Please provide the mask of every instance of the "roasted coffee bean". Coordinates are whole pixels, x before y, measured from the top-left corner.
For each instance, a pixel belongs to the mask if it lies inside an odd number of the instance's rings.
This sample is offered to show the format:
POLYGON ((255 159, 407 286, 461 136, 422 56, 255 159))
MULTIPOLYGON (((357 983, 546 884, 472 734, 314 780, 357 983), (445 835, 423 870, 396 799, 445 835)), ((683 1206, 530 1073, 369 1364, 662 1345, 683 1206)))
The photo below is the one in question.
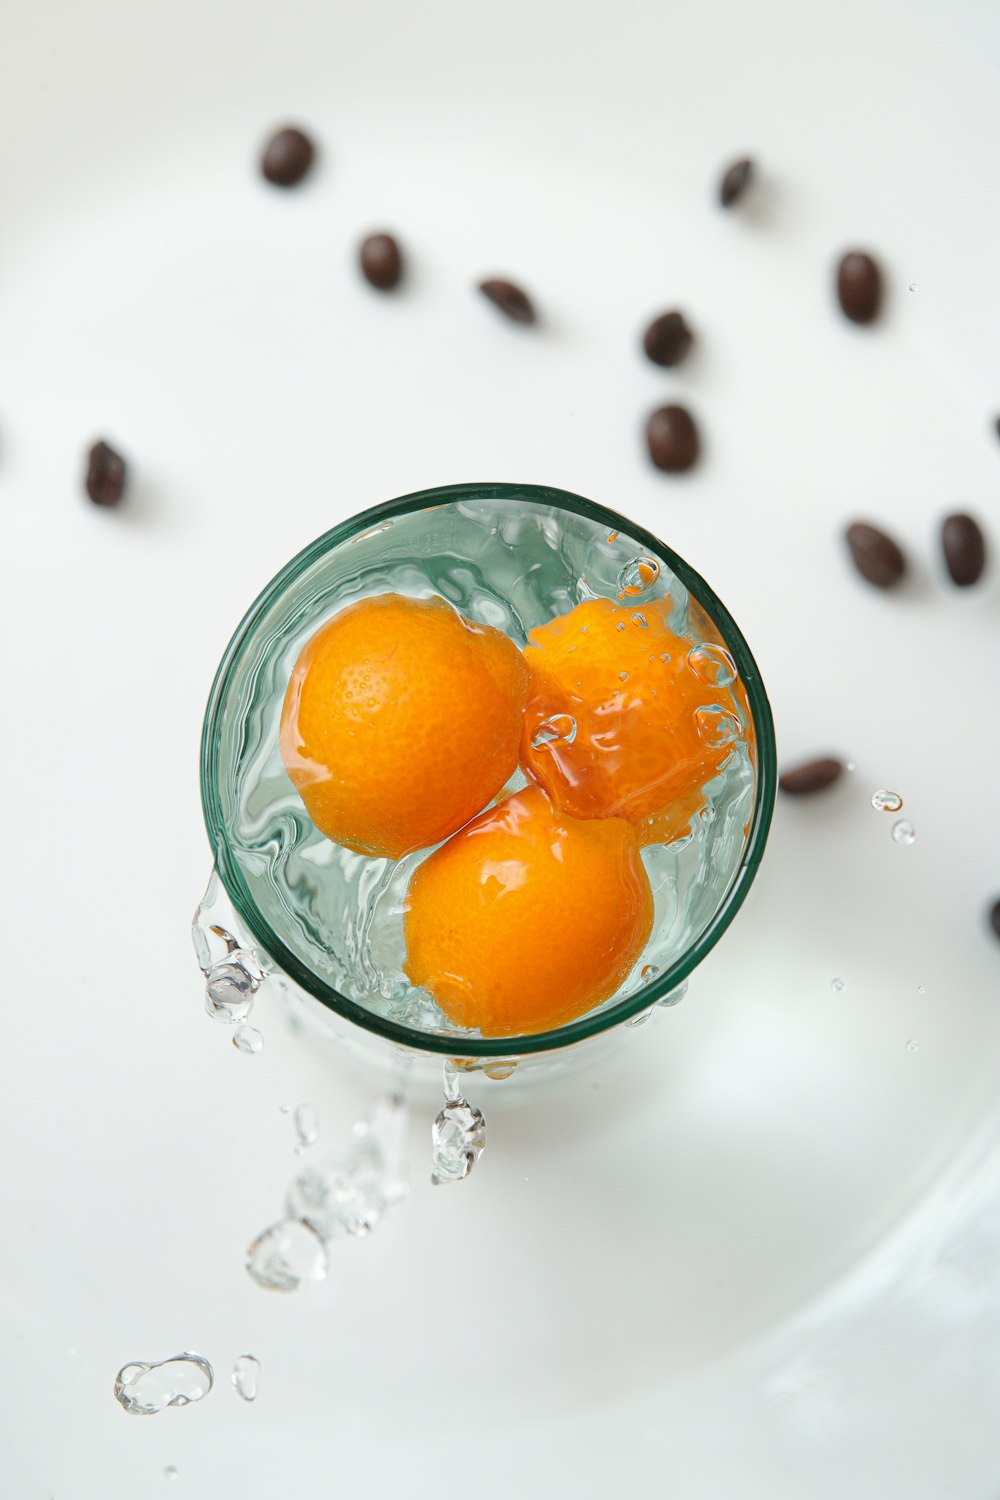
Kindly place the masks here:
POLYGON ((719 199, 722 206, 728 208, 742 196, 752 181, 753 173, 753 163, 751 159, 741 159, 732 163, 726 170, 721 179, 719 189, 719 199))
POLYGON ((844 771, 843 762, 833 757, 821 757, 783 772, 779 779, 779 788, 784 793, 795 796, 811 795, 827 788, 837 781, 844 771))
POLYGON ((315 153, 314 145, 310 138, 296 127, 285 127, 274 134, 265 147, 261 159, 260 165, 262 174, 268 182, 283 187, 290 187, 299 183, 311 167, 315 153))
POLYGON ((85 485, 88 496, 95 504, 106 507, 116 506, 122 498, 127 475, 126 460, 103 440, 98 440, 89 451, 85 485))
POLYGON ((662 471, 674 473, 686 471, 693 466, 699 456, 700 446, 699 434, 693 418, 687 409, 679 405, 667 405, 654 411, 648 419, 646 435, 650 457, 655 466, 662 471))
POLYGON ((957 513, 947 517, 942 524, 941 541, 947 569, 953 582, 962 587, 973 585, 979 580, 985 567, 986 551, 984 535, 976 520, 967 514, 957 513))
POLYGON ((994 932, 1000 939, 1000 899, 997 899, 993 905, 990 912, 990 921, 994 932))
POLYGON ((392 235, 382 232, 370 235, 363 240, 359 252, 359 264, 365 279, 375 288, 385 291, 397 286, 402 276, 403 268, 402 254, 398 243, 392 235))
POLYGON ((523 325, 533 324, 536 320, 536 313, 531 301, 523 289, 508 280, 500 278, 493 278, 482 281, 479 285, 479 290, 510 320, 523 325))
POLYGON ((894 540, 878 528, 866 522, 855 522, 847 528, 846 539, 855 565, 864 578, 877 587, 887 589, 897 584, 906 571, 906 559, 901 549, 894 540))
POLYGON ((860 251, 853 251, 845 254, 840 260, 837 277, 837 292, 841 308, 848 319, 859 324, 867 324, 874 320, 878 313, 882 297, 882 279, 879 266, 870 254, 860 251))
POLYGON ((644 335, 643 346, 647 357, 653 362, 664 367, 676 366, 689 351, 693 342, 693 335, 680 311, 670 311, 659 316, 650 323, 644 335))

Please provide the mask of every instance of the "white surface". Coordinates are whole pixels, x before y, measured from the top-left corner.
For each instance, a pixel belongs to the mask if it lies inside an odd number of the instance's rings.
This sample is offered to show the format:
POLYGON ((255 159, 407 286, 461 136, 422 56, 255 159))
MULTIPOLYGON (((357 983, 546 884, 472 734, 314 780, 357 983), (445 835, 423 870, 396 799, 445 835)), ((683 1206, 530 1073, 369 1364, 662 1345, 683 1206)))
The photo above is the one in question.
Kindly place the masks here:
POLYGON ((1000 553, 995 171, 1000 21, 989 4, 514 5, 7 3, 0 68, 4 187, 0 290, 0 599, 6 648, 4 1045, 0 1060, 6 1224, 0 1263, 0 1493, 13 1500, 156 1497, 177 1465, 176 1495, 601 1496, 621 1490, 702 1497, 988 1497, 1000 1488, 997 1104, 1000 956, 982 914, 1000 888, 995 777, 1000 568, 965 596, 942 584, 934 539, 938 518, 959 504, 980 515, 1000 553), (326 1286, 290 1299, 257 1291, 240 1267, 246 1243, 277 1212, 295 1160, 283 1103, 316 1102, 331 1152, 366 1100, 263 1019, 265 1052, 245 1058, 202 1015, 186 925, 208 870, 195 778, 201 712, 214 666, 243 608, 288 555, 336 520, 369 503, 436 482, 495 478, 552 482, 608 502, 659 532, 710 579, 741 623, 769 681, 784 761, 832 748, 857 762, 848 782, 815 804, 779 805, 767 860, 747 906, 676 1012, 664 1014, 608 1072, 522 1105, 488 1089, 489 1153, 464 1188, 433 1191, 425 1180, 426 1121, 414 1126, 414 1193, 372 1240, 337 1250, 326 1286), (214 1360, 219 1383, 201 1406, 135 1421, 111 1399, 116 1368, 189 1347, 214 1360), (839 531, 855 515, 888 523, 912 555, 914 580, 891 599, 866 588, 846 565, 839 531), (680 481, 650 471, 640 444, 645 411, 676 394, 703 421, 705 461, 680 481), (831 264, 855 243, 884 260, 890 297, 880 326, 856 330, 832 308, 831 264), (323 162, 302 190, 281 195, 254 176, 260 137, 288 117, 316 131, 323 162), (403 295, 384 300, 360 283, 351 259, 358 235, 383 226, 399 232, 413 270, 403 295), (133 461, 128 503, 105 515, 80 498, 83 449, 103 433, 133 461), (700 345, 680 371, 659 372, 636 349, 646 318, 672 304, 686 309, 700 345), (524 279, 546 319, 536 332, 507 327, 469 288, 491 271, 524 279), (719 167, 747 149, 761 162, 760 193, 728 216, 712 204, 719 167), (867 799, 878 785, 901 791, 919 840, 901 849, 867 799), (248 1349, 262 1360, 260 1400, 246 1407, 227 1385, 232 1359, 248 1349))

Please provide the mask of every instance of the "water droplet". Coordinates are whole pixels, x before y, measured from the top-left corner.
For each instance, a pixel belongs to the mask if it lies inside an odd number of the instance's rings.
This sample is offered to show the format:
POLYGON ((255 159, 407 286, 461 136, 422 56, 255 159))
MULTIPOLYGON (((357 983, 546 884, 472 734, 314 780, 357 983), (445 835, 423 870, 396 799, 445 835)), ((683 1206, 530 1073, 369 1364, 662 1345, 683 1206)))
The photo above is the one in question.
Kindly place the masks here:
POLYGON ((657 965, 653 964, 646 964, 641 971, 641 980, 644 985, 651 983, 658 976, 660 971, 657 965))
POLYGON ((904 846, 912 845, 916 838, 916 831, 912 822, 906 819, 901 819, 894 823, 892 830, 892 837, 895 842, 904 846))
POLYGON ((704 807, 700 810, 699 817, 703 824, 710 825, 714 823, 717 819, 717 811, 715 807, 712 803, 706 803, 704 807))
POLYGON ((665 664, 669 663, 671 659, 671 656, 669 652, 663 651, 660 656, 660 661, 665 664))
POLYGON ((895 813, 903 807, 903 798, 896 792, 884 789, 879 789, 871 796, 871 806, 877 811, 895 813))
POLYGON ((322 1239, 313 1226, 303 1220, 285 1219, 267 1228, 252 1242, 247 1251, 246 1268, 250 1276, 263 1288, 288 1292, 295 1291, 305 1282, 318 1282, 326 1277, 328 1265, 326 1248, 322 1239))
POLYGON ((660 565, 653 557, 641 556, 632 559, 624 565, 619 574, 617 582, 620 597, 641 595, 655 584, 660 574, 660 565))
POLYGON ((256 1400, 259 1388, 260 1362, 251 1354, 243 1354, 237 1358, 234 1364, 231 1377, 233 1386, 237 1394, 246 1402, 252 1402, 256 1400))
POLYGON ((921 985, 917 987, 917 991, 918 995, 924 995, 926 992, 925 986, 921 985))
POLYGON ((614 544, 618 538, 619 533, 617 531, 613 531, 609 533, 608 540, 608 544, 614 544))
POLYGON ((742 727, 739 719, 736 714, 718 705, 703 705, 696 709, 694 715, 700 736, 705 744, 712 748, 717 748, 733 742, 739 737, 742 727))
POLYGON ((488 1077, 496 1081, 501 1081, 507 1079, 515 1072, 517 1065, 517 1060, 498 1060, 484 1064, 482 1071, 488 1077))
POLYGON ((628 671, 621 671, 619 674, 619 679, 623 682, 627 682, 629 677, 628 671))
POLYGON ((831 989, 838 993, 844 990, 845 986, 845 982, 842 978, 836 977, 831 980, 831 989))
POLYGON ((570 714, 555 714, 543 721, 537 728, 531 738, 531 747, 537 750, 555 743, 573 744, 577 731, 577 722, 570 714))
POLYGON ((258 1029, 245 1025, 238 1025, 231 1040, 235 1048, 243 1053, 251 1055, 259 1053, 263 1046, 263 1037, 258 1029))
POLYGON ((283 1104, 279 1106, 279 1113, 287 1115, 291 1112, 291 1106, 288 1104, 283 1104))
POLYGON ((916 292, 918 289, 918 285, 915 281, 909 284, 909 292, 916 292))
POLYGON ((290 1186, 286 1206, 289 1217, 305 1220, 327 1243, 342 1237, 363 1237, 374 1229, 386 1210, 403 1199, 407 1191, 405 1157, 406 1113, 402 1095, 389 1095, 375 1107, 368 1119, 355 1125, 350 1146, 342 1160, 332 1167, 308 1167, 290 1186))
POLYGON ((906 1048, 910 1053, 918 1051, 918 1043, 912 1038, 907 1040, 906 1044, 906 1048))
POLYGON ((252 1009, 255 995, 265 977, 252 951, 235 948, 223 959, 212 965, 206 974, 205 1009, 212 1018, 225 1024, 235 1024, 245 1022, 252 1009))
POLYGON ((178 1471, 177 1467, 171 1464, 166 1466, 163 1471, 163 1477, 167 1480, 174 1480, 178 1478, 178 1471))
POLYGON ((673 990, 659 1000, 657 1004, 662 1007, 671 1007, 679 1003, 686 995, 688 991, 688 981, 685 980, 673 990))
POLYGON ((640 610, 631 615, 631 623, 638 628, 643 629, 647 629, 647 621, 645 616, 640 610))
POLYGON ((315 1107, 307 1103, 303 1103, 296 1107, 293 1118, 297 1148, 303 1150, 316 1144, 319 1134, 319 1114, 315 1107))
POLYGON ((694 646, 688 653, 687 664, 700 680, 713 687, 727 687, 736 680, 737 672, 735 663, 729 652, 720 645, 707 642, 694 646))
POLYGON ((180 1407, 200 1400, 210 1392, 214 1383, 214 1372, 208 1360, 193 1352, 184 1352, 162 1361, 149 1363, 134 1361, 120 1368, 114 1384, 114 1396, 127 1413, 143 1415, 157 1414, 168 1407, 180 1407))
POLYGON ((649 1019, 652 1013, 651 1008, 637 1014, 629 1019, 625 1024, 629 1027, 634 1028, 645 1024, 649 1019))
POLYGON ((486 1145, 485 1122, 482 1113, 460 1096, 446 1103, 436 1116, 432 1128, 432 1183, 437 1185, 466 1178, 475 1165, 486 1145))
POLYGON ((616 631, 619 633, 624 633, 626 627, 624 621, 619 621, 616 626, 616 631))

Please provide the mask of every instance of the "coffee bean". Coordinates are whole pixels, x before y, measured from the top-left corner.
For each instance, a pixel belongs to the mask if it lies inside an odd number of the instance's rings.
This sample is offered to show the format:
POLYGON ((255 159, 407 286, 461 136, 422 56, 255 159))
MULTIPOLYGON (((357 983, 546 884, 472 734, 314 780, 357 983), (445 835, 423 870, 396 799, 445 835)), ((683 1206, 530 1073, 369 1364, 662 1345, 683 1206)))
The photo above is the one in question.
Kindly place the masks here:
POLYGON ((296 127, 285 127, 274 134, 263 150, 260 164, 261 172, 267 181, 280 187, 290 187, 299 183, 305 176, 313 162, 315 150, 312 140, 296 127))
POLYGON ((676 366, 689 351, 693 342, 693 335, 680 311, 670 311, 659 316, 650 323, 644 335, 643 342, 644 351, 651 361, 664 367, 676 366))
POLYGON ((837 781, 844 771, 843 761, 833 757, 823 757, 815 759, 783 772, 779 779, 779 788, 784 793, 795 796, 810 795, 827 788, 837 781))
POLYGON ((122 498, 127 475, 126 460, 103 440, 98 440, 89 451, 85 485, 88 496, 95 504, 106 507, 116 506, 122 498))
POLYGON ((879 310, 882 296, 882 279, 879 266, 870 254, 860 251, 853 251, 845 254, 840 260, 837 277, 837 292, 841 308, 848 319, 859 324, 867 324, 874 320, 879 310))
POLYGON ((699 456, 700 446, 699 434, 693 418, 687 409, 679 405, 667 405, 654 411, 648 419, 646 435, 650 457, 655 466, 662 471, 674 473, 686 471, 693 466, 699 456))
POLYGON ((479 283, 479 290, 510 320, 523 325, 533 324, 536 320, 536 313, 531 301, 523 289, 508 280, 500 278, 490 278, 479 283))
POLYGON ((384 292, 397 286, 402 276, 403 268, 402 254, 398 243, 392 235, 383 232, 370 235, 363 240, 359 252, 359 264, 365 279, 374 287, 384 292))
POLYGON ((979 580, 985 567, 986 553, 985 539, 982 531, 976 520, 967 514, 957 513, 946 518, 942 525, 941 542, 947 569, 953 582, 962 587, 973 585, 979 580))
POLYGON ((1000 899, 997 899, 990 911, 990 921, 993 929, 998 938, 1000 938, 1000 899))
POLYGON ((864 578, 877 587, 887 589, 897 584, 906 571, 906 560, 902 551, 895 541, 877 527, 865 522, 855 522, 847 528, 846 539, 855 565, 864 578))
POLYGON ((728 208, 742 196, 752 181, 753 173, 753 163, 751 159, 741 159, 732 163, 723 174, 719 188, 719 199, 722 206, 728 208))

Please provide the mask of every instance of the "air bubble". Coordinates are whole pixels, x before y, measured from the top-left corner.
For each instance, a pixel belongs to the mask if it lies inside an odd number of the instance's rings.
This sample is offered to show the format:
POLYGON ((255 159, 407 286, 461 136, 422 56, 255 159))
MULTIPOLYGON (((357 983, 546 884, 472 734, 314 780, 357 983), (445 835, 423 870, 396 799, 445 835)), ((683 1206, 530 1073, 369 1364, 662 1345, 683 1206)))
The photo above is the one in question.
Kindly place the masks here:
POLYGON ((640 976, 643 984, 646 985, 650 983, 658 976, 660 971, 657 965, 653 964, 647 964, 642 968, 640 976))
POLYGON ((654 558, 647 556, 639 556, 626 563, 619 573, 618 582, 619 597, 640 595, 652 587, 660 576, 660 565, 654 558))
POLYGON ((114 1396, 128 1414, 146 1415, 157 1414, 169 1407, 187 1406, 202 1399, 213 1389, 214 1373, 208 1359, 191 1352, 185 1352, 159 1362, 131 1362, 120 1369, 114 1383, 114 1396))
POLYGON ((736 714, 718 705, 703 705, 695 710, 694 716, 700 736, 704 743, 711 748, 718 748, 734 742, 740 735, 742 728, 740 721, 736 714))
POLYGON ((623 670, 619 674, 619 680, 626 683, 629 679, 629 673, 623 670))
POLYGON ((616 631, 619 633, 624 633, 626 628, 624 621, 619 621, 616 626, 616 631))
POLYGON ((885 789, 879 789, 871 796, 871 806, 877 811, 893 813, 903 809, 903 798, 896 792, 885 789))
POLYGON ((692 648, 689 652, 687 658, 688 665, 700 680, 713 687, 728 687, 737 679, 737 669, 731 654, 723 647, 713 643, 703 643, 692 648))
POLYGON ((555 714, 543 721, 534 732, 531 739, 531 748, 538 750, 556 743, 572 744, 576 736, 577 728, 576 720, 570 714, 555 714))
POLYGON ((245 1025, 239 1025, 234 1032, 232 1039, 232 1043, 237 1050, 248 1055, 258 1054, 263 1048, 263 1038, 261 1032, 255 1028, 245 1025))
POLYGON ((163 1477, 167 1480, 174 1480, 178 1478, 178 1471, 177 1467, 171 1464, 166 1466, 163 1471, 163 1477))
POLYGON ((631 615, 631 623, 638 628, 643 629, 647 629, 647 621, 645 616, 640 610, 631 615))
POLYGON ((892 827, 892 838, 898 845, 909 846, 915 842, 916 832, 913 823, 906 819, 900 819, 892 827))
POLYGON ((717 820, 717 811, 715 807, 712 803, 706 803, 704 807, 700 810, 699 816, 702 823, 709 826, 717 820))

